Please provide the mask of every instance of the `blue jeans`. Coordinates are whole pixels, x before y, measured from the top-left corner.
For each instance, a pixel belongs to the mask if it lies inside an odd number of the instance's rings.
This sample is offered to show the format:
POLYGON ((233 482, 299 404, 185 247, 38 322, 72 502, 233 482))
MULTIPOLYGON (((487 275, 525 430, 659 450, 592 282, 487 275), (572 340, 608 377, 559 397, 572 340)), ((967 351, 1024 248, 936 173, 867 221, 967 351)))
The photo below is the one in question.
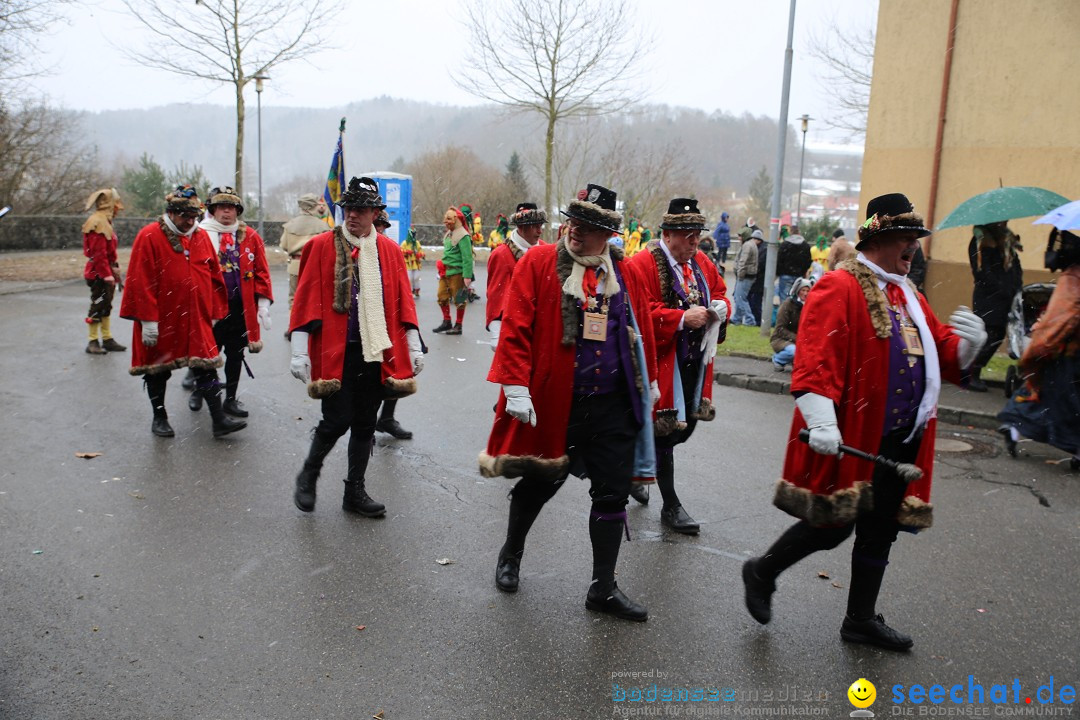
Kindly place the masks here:
POLYGON ((780 275, 778 278, 778 285, 777 294, 781 303, 782 303, 789 298, 792 285, 798 276, 786 275, 780 275))
POLYGON ((748 295, 753 281, 752 277, 738 279, 736 284, 735 295, 735 312, 733 317, 731 323, 735 325, 750 325, 754 324, 754 319, 748 299, 748 295))
POLYGON ((780 366, 793 364, 793 359, 795 355, 796 348, 796 344, 788 344, 784 349, 776 353, 772 357, 772 362, 776 365, 780 366))

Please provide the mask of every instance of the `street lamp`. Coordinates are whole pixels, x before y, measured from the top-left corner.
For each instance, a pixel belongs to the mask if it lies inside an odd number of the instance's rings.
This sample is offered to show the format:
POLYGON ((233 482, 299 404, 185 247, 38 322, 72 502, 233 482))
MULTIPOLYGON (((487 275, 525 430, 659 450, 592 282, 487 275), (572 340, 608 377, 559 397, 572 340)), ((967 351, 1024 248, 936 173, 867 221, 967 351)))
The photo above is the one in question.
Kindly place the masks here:
POLYGON ((801 128, 803 136, 802 143, 802 150, 800 164, 799 186, 797 202, 796 225, 801 229, 801 202, 803 175, 805 156, 806 135, 808 128, 808 122, 812 119, 806 113, 799 118, 801 121, 801 128))
POLYGON ((264 229, 263 220, 264 216, 263 203, 262 166, 261 123, 261 95, 263 91, 263 81, 270 77, 260 73, 254 76, 256 93, 257 93, 257 125, 258 177, 258 230, 260 237, 264 236, 264 229))

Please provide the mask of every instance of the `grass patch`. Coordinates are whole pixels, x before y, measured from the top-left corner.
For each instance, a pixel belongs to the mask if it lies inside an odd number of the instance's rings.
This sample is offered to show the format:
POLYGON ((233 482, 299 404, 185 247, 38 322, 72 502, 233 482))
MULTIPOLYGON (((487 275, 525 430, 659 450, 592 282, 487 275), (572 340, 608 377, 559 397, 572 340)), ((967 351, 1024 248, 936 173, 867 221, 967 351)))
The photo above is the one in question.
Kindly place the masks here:
MULTIPOLYGON (((767 337, 762 337, 758 327, 736 326, 729 325, 727 331, 727 338, 725 342, 718 346, 718 355, 736 355, 747 356, 764 359, 771 359, 773 352, 767 337)), ((998 353, 991 360, 982 375, 983 379, 1003 382, 1005 378, 1006 367, 1015 363, 1006 354, 998 353)))

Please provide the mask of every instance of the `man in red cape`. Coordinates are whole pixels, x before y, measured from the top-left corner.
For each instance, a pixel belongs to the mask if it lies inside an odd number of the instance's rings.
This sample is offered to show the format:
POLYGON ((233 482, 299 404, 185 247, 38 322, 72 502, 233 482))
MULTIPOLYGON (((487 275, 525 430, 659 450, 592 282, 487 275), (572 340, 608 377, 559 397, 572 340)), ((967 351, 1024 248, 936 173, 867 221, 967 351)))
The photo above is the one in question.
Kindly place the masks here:
POLYGON ((373 179, 353 177, 339 203, 344 208, 344 224, 314 237, 304 246, 297 289, 290 318, 292 352, 291 373, 307 384, 309 397, 321 400, 322 419, 314 431, 309 453, 295 483, 294 502, 304 513, 315 510, 316 484, 325 458, 340 437, 351 430, 348 451, 348 468, 342 509, 368 517, 384 516, 385 507, 368 496, 365 476, 376 426, 378 407, 384 398, 399 398, 416 392, 416 376, 423 367, 423 355, 414 302, 402 252, 392 239, 378 233, 373 222, 385 206, 373 179))
MULTIPOLYGON (((241 200, 232 187, 211 189, 207 205, 208 217, 199 224, 210 238, 212 246, 216 248, 228 296, 228 315, 214 326, 214 333, 218 346, 224 353, 225 398, 223 408, 227 414, 237 417, 248 417, 249 412, 236 397, 244 362, 244 352, 259 353, 263 346, 260 330, 270 331, 271 325, 269 309, 273 301, 271 281, 263 240, 255 230, 240 220, 244 210, 241 200)), ((201 409, 201 395, 195 389, 189 399, 189 407, 194 411, 201 409)))
POLYGON ((212 432, 217 437, 245 428, 247 423, 227 417, 222 407, 217 369, 222 365, 212 325, 227 315, 227 299, 216 251, 205 232, 196 227, 201 208, 195 188, 183 184, 166 196, 166 212, 161 218, 140 230, 133 244, 126 286, 121 307, 121 317, 134 321, 131 375, 143 375, 154 413, 151 432, 160 437, 174 437, 164 406, 166 384, 172 370, 186 366, 193 370, 196 386, 205 399, 213 421, 212 432))
MULTIPOLYGON (((685 510, 675 490, 674 446, 688 441, 698 421, 712 421, 716 414, 712 402, 712 363, 717 343, 723 341, 730 310, 725 284, 712 261, 697 247, 705 226, 705 216, 699 211, 696 199, 676 198, 671 201, 660 226, 662 238, 649 243, 629 261, 640 273, 649 304, 656 346, 660 400, 654 411, 654 428, 656 447, 656 482, 662 495, 661 524, 676 532, 697 535, 700 526, 685 510)), ((635 481, 630 494, 641 504, 649 502, 648 484, 635 481)))
POLYGON ((506 295, 514 268, 525 252, 536 246, 540 241, 544 225, 547 221, 546 214, 533 203, 524 202, 518 205, 516 210, 509 222, 515 226, 515 230, 499 243, 492 251, 487 261, 486 302, 486 329, 490 332, 493 352, 497 347, 506 295))
POLYGON ((487 448, 479 457, 481 473, 486 477, 522 478, 512 489, 506 542, 499 553, 496 570, 496 587, 507 592, 516 592, 526 534, 545 503, 558 491, 570 473, 589 478, 592 507, 588 525, 593 554, 593 578, 586 597, 586 608, 628 620, 643 621, 649 616, 645 607, 630 600, 615 583, 615 569, 626 519, 625 507, 634 470, 635 446, 649 417, 651 379, 655 370, 651 326, 639 279, 609 240, 618 230, 622 216, 615 210, 616 192, 590 184, 583 199, 572 201, 564 213, 571 219, 569 236, 554 245, 541 245, 525 253, 515 268, 503 310, 501 337, 488 379, 503 386, 487 448))
POLYGON ((910 637, 886 625, 875 607, 891 548, 901 529, 916 531, 932 525, 931 488, 937 401, 942 379, 961 384, 987 336, 981 320, 963 305, 951 315, 949 326, 941 323, 907 277, 921 237, 931 234, 905 195, 894 192, 869 201, 866 221, 859 231, 858 256, 823 276, 806 298, 790 387, 797 406, 792 422, 782 480, 778 483, 774 503, 799 520, 761 556, 747 561, 742 568, 747 609, 763 625, 771 620, 771 597, 778 574, 814 552, 834 548, 855 532, 846 616, 841 627, 842 640, 905 651, 914 644, 910 637), (894 470, 850 455, 840 456, 839 445, 844 444, 920 468, 922 477, 909 483, 894 470), (808 445, 798 439, 801 430, 809 430, 808 445))

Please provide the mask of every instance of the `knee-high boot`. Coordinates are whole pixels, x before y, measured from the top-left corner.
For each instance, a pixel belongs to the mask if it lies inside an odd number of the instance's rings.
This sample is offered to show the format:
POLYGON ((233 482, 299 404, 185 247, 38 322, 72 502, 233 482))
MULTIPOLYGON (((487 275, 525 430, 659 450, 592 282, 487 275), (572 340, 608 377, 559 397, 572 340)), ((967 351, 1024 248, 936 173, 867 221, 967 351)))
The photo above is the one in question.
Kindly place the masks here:
POLYGON ((165 394, 168 375, 147 375, 144 380, 153 411, 153 417, 151 431, 155 436, 164 437, 174 437, 175 433, 168 421, 168 417, 165 407, 165 394))
POLYGON ((316 501, 316 485, 325 459, 334 446, 337 438, 327 440, 316 432, 312 436, 309 453, 300 472, 297 476, 295 481, 294 502, 299 509, 304 512, 313 512, 316 501))
POLYGON ((530 492, 523 490, 520 481, 511 493, 511 497, 506 540, 499 553, 495 576, 496 585, 501 590, 512 593, 517 591, 519 584, 520 563, 523 555, 525 541, 528 533, 550 495, 546 493, 530 492))
POLYGON ((617 562, 626 520, 625 510, 615 513, 598 512, 595 508, 589 518, 589 530, 593 554, 593 579, 586 598, 586 605, 588 609, 612 615, 618 618, 644 622, 648 617, 647 608, 630 600, 618 587, 614 579, 617 562))
POLYGON ((385 506, 371 498, 366 491, 366 471, 373 448, 374 436, 364 437, 358 434, 355 425, 350 434, 348 454, 348 469, 342 506, 343 510, 367 517, 380 517, 385 515, 385 506))

